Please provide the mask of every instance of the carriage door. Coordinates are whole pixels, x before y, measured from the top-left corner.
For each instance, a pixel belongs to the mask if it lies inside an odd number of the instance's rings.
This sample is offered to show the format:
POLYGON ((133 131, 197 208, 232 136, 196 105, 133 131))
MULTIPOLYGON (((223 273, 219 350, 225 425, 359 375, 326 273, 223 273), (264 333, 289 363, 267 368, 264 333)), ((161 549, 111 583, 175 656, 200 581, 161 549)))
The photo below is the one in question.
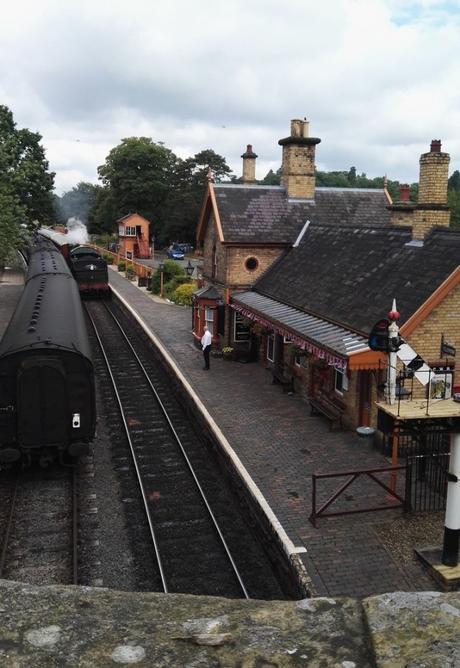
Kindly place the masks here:
POLYGON ((43 359, 30 359, 23 362, 19 369, 17 381, 18 437, 20 445, 27 447, 39 447, 45 445, 59 445, 67 442, 69 429, 68 418, 69 414, 65 370, 60 360, 43 359))

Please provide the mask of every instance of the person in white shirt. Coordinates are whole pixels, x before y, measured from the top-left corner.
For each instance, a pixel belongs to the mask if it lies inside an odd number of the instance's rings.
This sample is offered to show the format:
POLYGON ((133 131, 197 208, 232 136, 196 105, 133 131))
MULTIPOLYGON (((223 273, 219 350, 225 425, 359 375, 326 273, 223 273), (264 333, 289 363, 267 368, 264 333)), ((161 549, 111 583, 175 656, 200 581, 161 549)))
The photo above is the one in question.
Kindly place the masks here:
POLYGON ((212 337, 210 332, 207 326, 205 326, 203 335, 201 339, 201 343, 203 352, 205 366, 202 368, 205 370, 209 370, 210 366, 210 353, 211 349, 212 337))

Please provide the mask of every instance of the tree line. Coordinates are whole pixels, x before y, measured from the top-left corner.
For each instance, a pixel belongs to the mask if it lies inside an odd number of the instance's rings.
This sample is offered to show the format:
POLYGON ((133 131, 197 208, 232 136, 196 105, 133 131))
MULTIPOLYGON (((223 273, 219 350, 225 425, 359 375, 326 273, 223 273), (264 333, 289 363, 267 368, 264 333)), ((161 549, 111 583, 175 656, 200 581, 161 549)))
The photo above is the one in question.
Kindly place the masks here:
MULTIPOLYGON (((91 234, 116 233, 117 220, 126 214, 136 212, 151 221, 156 244, 165 245, 174 240, 193 243, 209 171, 211 169, 214 182, 239 183, 241 179, 232 174, 226 160, 211 149, 205 149, 186 159, 181 159, 162 143, 147 137, 128 137, 110 151, 104 163, 97 170, 101 186, 82 181, 61 196, 54 194, 54 173, 50 171, 41 142, 42 136, 27 129, 18 129, 9 108, 0 104, 0 266, 4 264, 9 251, 19 246, 24 229, 32 230, 39 225, 66 221, 70 217, 77 217, 87 224, 91 234)), ((355 167, 342 171, 316 172, 317 186, 371 188, 383 188, 384 177, 368 178, 365 173, 358 174, 355 167)), ((448 180, 448 203, 451 209, 451 226, 460 227, 460 173, 456 169, 448 180)), ((265 185, 278 185, 280 181, 280 170, 270 170, 259 183, 265 185)), ((398 201, 400 183, 389 179, 387 187, 394 201, 398 201)), ((410 186, 411 199, 416 202, 418 183, 410 186)))
POLYGON ((210 149, 203 150, 192 157, 181 159, 162 143, 146 137, 131 137, 125 139, 109 153, 104 164, 98 167, 98 175, 103 185, 98 185, 82 182, 56 200, 56 209, 62 221, 71 216, 77 216, 88 225, 89 232, 93 234, 113 233, 117 230, 116 221, 127 214, 136 212, 150 221, 156 244, 164 245, 173 240, 193 243, 209 170, 211 169, 214 182, 229 180, 231 170, 225 159, 210 149))

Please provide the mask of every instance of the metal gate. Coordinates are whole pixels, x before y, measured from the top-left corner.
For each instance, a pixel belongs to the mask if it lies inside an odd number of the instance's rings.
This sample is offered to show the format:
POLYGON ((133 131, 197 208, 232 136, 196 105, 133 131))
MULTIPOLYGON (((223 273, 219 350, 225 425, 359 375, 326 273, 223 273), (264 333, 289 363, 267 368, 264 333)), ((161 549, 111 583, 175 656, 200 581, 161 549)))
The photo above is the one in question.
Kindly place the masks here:
POLYGON ((444 430, 431 430, 411 435, 411 442, 408 441, 409 436, 405 434, 405 452, 407 469, 406 478, 406 496, 410 501, 413 510, 442 510, 446 508, 447 485, 447 475, 449 467, 450 447, 449 435, 444 430))

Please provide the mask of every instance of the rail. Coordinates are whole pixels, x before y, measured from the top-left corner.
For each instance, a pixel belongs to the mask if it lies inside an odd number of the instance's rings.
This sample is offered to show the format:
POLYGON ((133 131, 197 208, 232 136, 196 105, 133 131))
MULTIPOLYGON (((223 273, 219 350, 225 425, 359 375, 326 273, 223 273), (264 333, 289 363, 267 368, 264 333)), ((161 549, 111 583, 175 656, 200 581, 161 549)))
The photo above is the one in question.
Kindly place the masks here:
MULTIPOLYGON (((107 304, 104 304, 105 310, 109 313, 142 372, 146 382, 150 388, 158 406, 172 435, 180 450, 197 489, 233 571, 234 575, 245 598, 249 598, 245 585, 227 543, 196 474, 182 442, 176 430, 165 406, 151 380, 148 373, 120 323, 107 304)), ((105 350, 95 322, 87 307, 87 312, 92 324, 113 385, 117 400, 121 417, 123 421, 142 496, 158 566, 163 589, 165 593, 169 592, 168 584, 162 559, 161 552, 144 486, 144 482, 138 463, 134 445, 131 438, 129 426, 124 411, 121 398, 118 392, 108 357, 105 350)))
POLYGON ((405 511, 410 510, 410 498, 407 493, 407 488, 406 486, 405 498, 401 496, 375 476, 375 474, 386 473, 393 475, 400 470, 406 471, 407 467, 403 465, 401 466, 339 472, 312 474, 312 510, 309 519, 313 526, 317 526, 317 518, 321 517, 329 517, 385 510, 391 510, 402 507, 405 511), (331 512, 327 513, 325 511, 336 499, 340 497, 353 482, 362 476, 366 476, 380 486, 393 498, 400 503, 388 504, 377 506, 331 512), (331 496, 317 509, 317 481, 332 478, 346 477, 350 478, 335 490, 331 496))

